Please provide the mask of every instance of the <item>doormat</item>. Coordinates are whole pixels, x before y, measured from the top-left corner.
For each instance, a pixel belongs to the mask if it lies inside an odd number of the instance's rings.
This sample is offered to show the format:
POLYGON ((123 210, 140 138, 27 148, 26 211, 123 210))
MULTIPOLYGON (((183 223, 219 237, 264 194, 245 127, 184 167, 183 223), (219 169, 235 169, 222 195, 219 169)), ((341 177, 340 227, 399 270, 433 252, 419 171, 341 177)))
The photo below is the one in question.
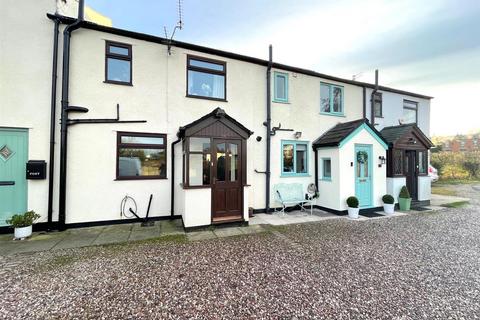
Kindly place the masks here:
POLYGON ((431 209, 424 207, 412 207, 411 210, 418 211, 430 211, 431 209))
POLYGON ((384 215, 374 212, 360 212, 359 214, 362 216, 369 218, 381 217, 385 216, 384 215))

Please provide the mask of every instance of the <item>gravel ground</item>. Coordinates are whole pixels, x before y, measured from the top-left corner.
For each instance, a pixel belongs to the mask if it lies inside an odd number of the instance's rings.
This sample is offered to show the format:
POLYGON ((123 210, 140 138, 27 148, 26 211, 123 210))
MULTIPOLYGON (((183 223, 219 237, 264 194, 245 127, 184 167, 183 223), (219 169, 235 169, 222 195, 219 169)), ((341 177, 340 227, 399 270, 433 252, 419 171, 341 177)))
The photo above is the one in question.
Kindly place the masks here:
MULTIPOLYGON (((474 319, 480 317, 480 215, 478 201, 473 206, 433 213, 422 213, 388 219, 377 219, 365 221, 331 220, 321 222, 272 228, 270 233, 186 243, 180 236, 166 241, 152 241, 134 244, 71 249, 0 258, 0 319, 186 319, 244 319, 248 318, 283 319, 323 318, 334 319, 474 319)), ((480 193, 470 187, 469 192, 477 198, 480 193)))

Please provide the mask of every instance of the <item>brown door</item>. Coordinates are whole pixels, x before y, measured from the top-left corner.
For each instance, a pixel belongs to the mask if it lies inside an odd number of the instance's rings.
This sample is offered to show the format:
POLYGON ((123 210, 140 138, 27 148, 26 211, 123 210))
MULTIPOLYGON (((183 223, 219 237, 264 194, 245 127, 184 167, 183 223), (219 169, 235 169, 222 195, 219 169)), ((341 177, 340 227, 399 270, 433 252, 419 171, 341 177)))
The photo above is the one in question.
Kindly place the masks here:
POLYGON ((213 180, 212 195, 212 221, 223 221, 231 219, 242 219, 243 195, 243 187, 241 181, 241 163, 242 140, 230 140, 214 139, 213 154, 213 172, 212 176, 213 180))
POLYGON ((418 199, 417 195, 417 191, 418 187, 417 188, 418 178, 417 170, 416 151, 414 150, 409 150, 411 151, 406 151, 405 166, 406 184, 411 196, 412 200, 416 200, 418 199))

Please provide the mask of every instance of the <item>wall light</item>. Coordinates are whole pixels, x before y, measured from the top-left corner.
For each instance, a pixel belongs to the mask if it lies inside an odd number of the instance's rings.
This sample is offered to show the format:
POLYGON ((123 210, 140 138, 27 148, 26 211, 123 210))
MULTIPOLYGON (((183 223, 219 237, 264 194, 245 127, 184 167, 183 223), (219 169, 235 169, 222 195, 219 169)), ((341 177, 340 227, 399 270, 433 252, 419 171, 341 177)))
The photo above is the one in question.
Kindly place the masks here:
POLYGON ((302 135, 302 132, 295 132, 294 136, 296 139, 300 139, 302 135))
POLYGON ((386 160, 385 156, 380 156, 378 157, 379 161, 378 167, 382 167, 382 165, 385 165, 386 161, 386 160))

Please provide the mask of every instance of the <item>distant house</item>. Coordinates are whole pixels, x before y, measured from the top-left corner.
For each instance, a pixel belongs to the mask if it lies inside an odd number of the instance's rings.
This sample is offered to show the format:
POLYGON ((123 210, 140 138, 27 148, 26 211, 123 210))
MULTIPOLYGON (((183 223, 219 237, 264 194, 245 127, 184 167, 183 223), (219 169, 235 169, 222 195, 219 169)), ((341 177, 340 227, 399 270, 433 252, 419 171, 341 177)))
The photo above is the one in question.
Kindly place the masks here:
POLYGON ((446 137, 441 145, 442 151, 457 152, 463 152, 480 151, 480 137, 477 133, 476 135, 465 135, 450 137, 446 137))
POLYGON ((71 26, 77 19, 58 14, 55 0, 18 1, 6 0, 0 12, 1 26, 16 26, 1 36, 0 140, 0 227, 14 213, 32 209, 41 215, 39 227, 65 228, 132 221, 120 214, 120 202, 127 195, 135 199, 138 214, 145 215, 151 193, 150 216, 156 219, 181 218, 186 228, 233 222, 249 223, 249 207, 256 212, 271 212, 281 204, 276 201, 275 185, 300 183, 305 193, 309 184, 315 184, 319 192, 317 208, 341 214, 347 210, 345 199, 353 194, 359 198, 361 210, 378 210, 382 205, 382 196, 387 192, 397 197, 401 186, 408 185, 414 199, 424 204, 430 201, 430 180, 428 176, 431 96, 345 79, 271 61, 83 21, 71 26), (42 179, 26 179, 26 163, 30 160, 45 160, 47 170, 42 179), (63 34, 67 25, 77 29, 64 39, 63 34), (62 48, 70 40, 70 54, 65 56, 62 48), (12 13, 11 7, 22 13, 22 19, 12 13), (58 57, 53 45, 58 34, 58 57))

